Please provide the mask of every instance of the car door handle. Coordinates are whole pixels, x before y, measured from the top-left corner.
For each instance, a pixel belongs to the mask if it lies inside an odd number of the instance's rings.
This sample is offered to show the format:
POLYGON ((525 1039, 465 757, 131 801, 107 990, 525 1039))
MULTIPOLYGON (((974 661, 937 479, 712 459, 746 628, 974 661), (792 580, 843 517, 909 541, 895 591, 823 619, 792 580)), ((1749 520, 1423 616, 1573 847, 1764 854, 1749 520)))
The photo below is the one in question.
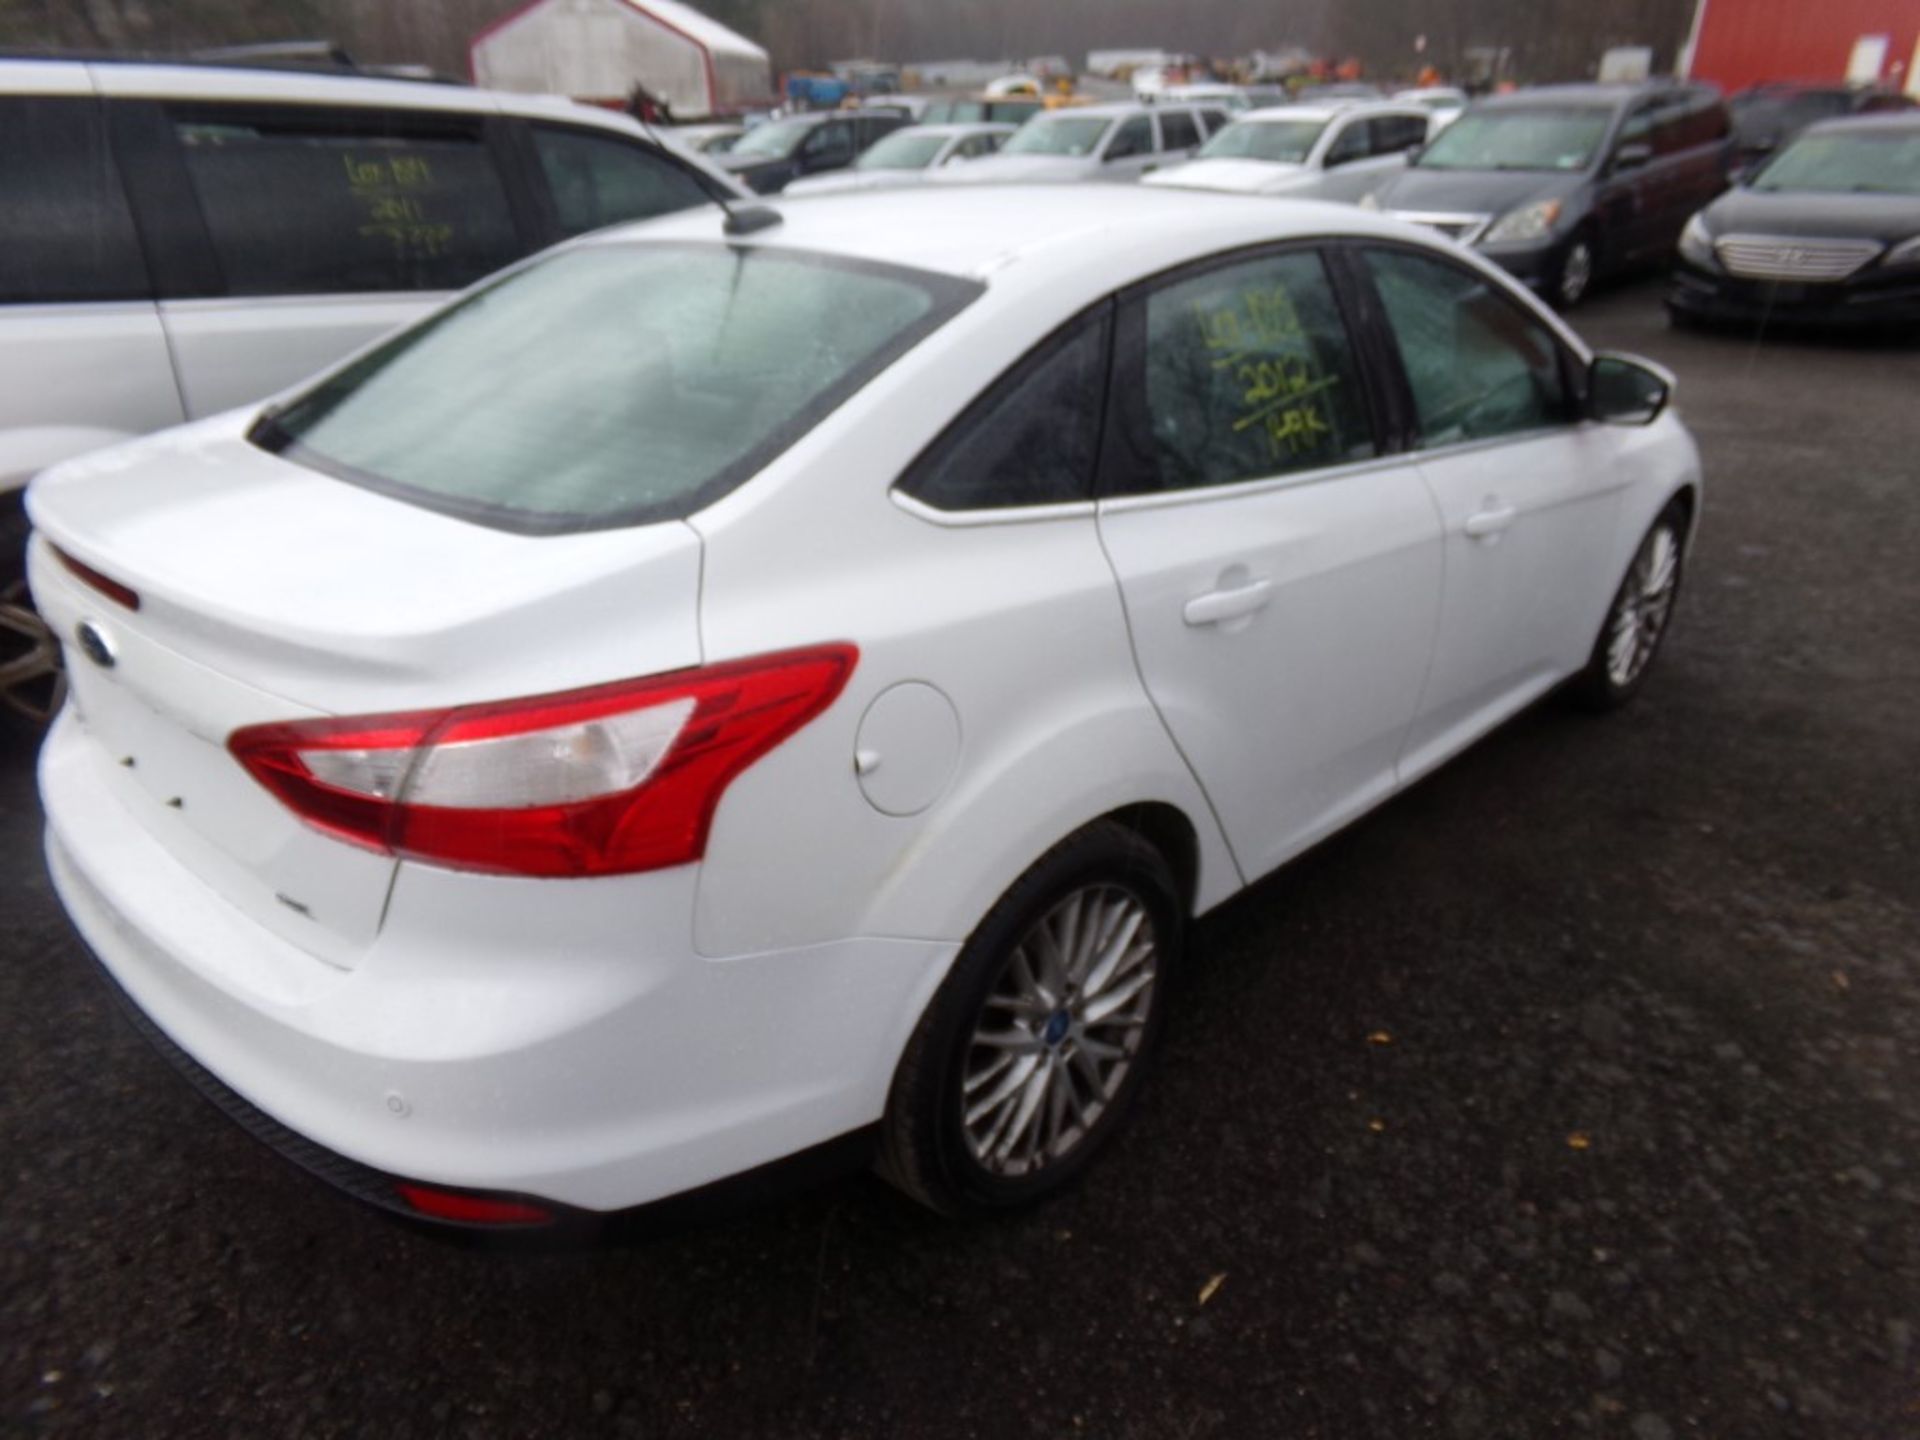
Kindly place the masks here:
POLYGON ((1185 605, 1183 613, 1186 625, 1196 627, 1218 624, 1249 616, 1263 608, 1270 602, 1272 595, 1271 581, 1256 580, 1236 588, 1212 591, 1189 600, 1185 605))
POLYGON ((1464 525, 1464 531, 1470 538, 1483 539, 1498 535, 1511 524, 1517 513, 1515 507, 1502 507, 1483 510, 1468 517, 1464 525))

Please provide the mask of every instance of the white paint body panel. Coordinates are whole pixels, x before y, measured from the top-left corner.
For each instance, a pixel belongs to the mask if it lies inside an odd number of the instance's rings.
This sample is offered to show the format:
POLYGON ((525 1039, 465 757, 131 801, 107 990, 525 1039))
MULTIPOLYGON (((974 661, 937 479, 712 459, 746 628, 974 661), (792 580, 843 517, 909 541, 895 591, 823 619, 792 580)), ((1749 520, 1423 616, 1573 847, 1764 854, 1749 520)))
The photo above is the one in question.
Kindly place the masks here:
MULTIPOLYGON (((246 413, 225 415, 59 467, 35 484, 29 509, 52 540, 143 594, 138 614, 118 613, 36 547, 35 579, 60 627, 103 616, 123 644, 123 674, 89 678, 47 741, 41 773, 53 877, 81 932, 139 1006, 215 1075, 284 1124, 366 1165, 431 1182, 519 1191, 598 1210, 642 1203, 762 1164, 879 1119, 902 1047, 960 947, 1004 890, 1047 849, 1093 819, 1149 802, 1179 812, 1196 839, 1195 911, 1204 911, 1456 748, 1579 660, 1646 524, 1699 467, 1677 418, 1640 430, 1578 429, 1469 456, 1413 456, 1206 494, 946 517, 892 490, 942 428, 1039 340, 1090 304, 1146 277, 1225 250, 1310 236, 1381 237, 1455 253, 1410 227, 1349 208, 1118 188, 928 189, 783 202, 784 223, 745 242, 920 267, 982 282, 986 291, 739 487, 684 521, 535 539, 454 520, 292 465, 245 442, 246 413), (310 832, 258 795, 210 817, 172 809, 115 752, 146 747, 216 809, 244 780, 218 743, 234 724, 529 695, 834 640, 860 647, 848 687, 826 710, 731 782, 697 865, 594 880, 519 880, 381 860, 310 832), (888 692, 951 706, 932 738, 869 731, 910 770, 905 803, 875 804, 858 769, 863 719, 888 692), (1241 625, 1187 625, 1185 607, 1238 569, 1271 582, 1271 601, 1241 625), (1499 546, 1466 551, 1455 532, 1489 475, 1520 516, 1499 546), (272 899, 293 878, 326 900, 310 922, 272 899)), ((688 214, 579 242, 719 241, 717 216, 688 214)))

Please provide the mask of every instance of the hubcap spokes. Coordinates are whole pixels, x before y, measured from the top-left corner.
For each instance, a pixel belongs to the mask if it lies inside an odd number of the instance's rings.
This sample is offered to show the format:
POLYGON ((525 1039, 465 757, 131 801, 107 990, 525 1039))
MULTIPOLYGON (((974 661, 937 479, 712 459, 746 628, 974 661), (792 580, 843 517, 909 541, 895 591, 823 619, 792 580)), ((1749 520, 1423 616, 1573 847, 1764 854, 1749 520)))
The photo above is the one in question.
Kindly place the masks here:
POLYGON ((974 1158, 992 1174, 1013 1177, 1029 1174, 1068 1154, 1085 1137, 1117 1095, 1144 1039, 1158 976, 1158 954, 1151 917, 1137 896, 1117 887, 1096 884, 1063 898, 1027 932, 1008 960, 981 1012, 965 1061, 961 1098, 963 1129, 974 1158))
POLYGON ((1609 678, 1615 686, 1624 687, 1636 680, 1654 654, 1670 614, 1677 585, 1679 565, 1679 543, 1672 529, 1663 523, 1650 534, 1637 555, 1610 622, 1607 661, 1609 678))

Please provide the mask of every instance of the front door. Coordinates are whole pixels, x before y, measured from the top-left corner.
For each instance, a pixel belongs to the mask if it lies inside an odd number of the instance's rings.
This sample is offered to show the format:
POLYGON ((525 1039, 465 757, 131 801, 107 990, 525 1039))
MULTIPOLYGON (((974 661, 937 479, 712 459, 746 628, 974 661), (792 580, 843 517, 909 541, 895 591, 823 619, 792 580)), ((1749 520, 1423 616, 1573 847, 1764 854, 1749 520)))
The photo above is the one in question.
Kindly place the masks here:
POLYGON ((1548 326, 1485 277, 1443 258, 1405 250, 1368 249, 1361 269, 1372 279, 1402 364, 1419 433, 1419 471, 1432 491, 1445 530, 1445 588, 1431 670, 1400 768, 1403 781, 1432 767, 1583 664, 1617 577, 1606 574, 1623 489, 1632 467, 1607 463, 1619 432, 1578 423, 1568 357, 1548 326))
POLYGON ((1429 656, 1441 586, 1440 532, 1433 503, 1414 465, 1382 452, 1361 367, 1320 253, 1296 247, 1180 273, 1132 297, 1122 306, 1099 523, 1102 540, 1120 583, 1142 680, 1207 795, 1248 878, 1266 872, 1393 790, 1396 753, 1413 714, 1429 656))

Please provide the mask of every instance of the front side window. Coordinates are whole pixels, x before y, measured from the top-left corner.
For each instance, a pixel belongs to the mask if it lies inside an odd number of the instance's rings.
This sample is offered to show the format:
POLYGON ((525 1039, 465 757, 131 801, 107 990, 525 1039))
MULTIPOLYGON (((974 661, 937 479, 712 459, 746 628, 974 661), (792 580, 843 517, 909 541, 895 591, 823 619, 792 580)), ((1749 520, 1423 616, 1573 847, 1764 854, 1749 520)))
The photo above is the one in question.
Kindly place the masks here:
POLYGON ((1498 437, 1563 423, 1572 415, 1557 343, 1549 331, 1484 279, 1452 263, 1399 251, 1369 250, 1365 258, 1383 305, 1410 388, 1424 444, 1431 447, 1498 437))
POLYGON ((488 286, 400 334, 263 420, 254 439, 297 462, 431 508, 517 531, 548 532, 601 528, 687 515, 759 470, 883 367, 973 298, 980 287, 947 277, 773 249, 737 250, 718 245, 619 243, 561 251, 488 286))
POLYGON ((1090 498, 1105 392, 1110 322, 1104 305, 1097 314, 1078 320, 1015 365, 941 437, 901 484, 902 491, 940 509, 954 511, 1064 503, 1090 498))
POLYGON ((150 291, 119 174, 108 152, 97 102, 87 98, 0 98, 0 303, 106 300, 145 297, 150 291))
POLYGON ((1105 152, 1104 159, 1110 161, 1153 153, 1155 149, 1153 125, 1149 117, 1142 115, 1133 117, 1119 126, 1105 152))
POLYGON ((1418 160, 1418 168, 1425 170, 1528 171, 1578 172, 1590 167, 1606 135, 1613 113, 1602 107, 1503 106, 1466 113, 1442 131, 1418 160))
POLYGON ((456 116, 436 125, 427 117, 315 116, 296 110, 185 111, 174 115, 175 132, 229 295, 255 295, 455 289, 465 286, 523 253, 493 156, 477 126, 456 116))
POLYGON ((1365 158, 1369 155, 1368 123, 1363 120, 1353 120, 1334 139, 1329 147, 1324 163, 1328 169, 1365 158))
POLYGON ((1270 255, 1216 268, 1157 288, 1130 317, 1124 363, 1140 390, 1122 412, 1127 437, 1124 488, 1152 491, 1214 487, 1360 460, 1376 454, 1357 358, 1322 260, 1315 252, 1270 255))
POLYGON ((534 144, 554 202, 561 234, 571 236, 614 223, 644 219, 710 202, 710 196, 687 171, 635 144, 577 131, 534 127, 534 144))
POLYGON ((821 126, 804 142, 803 153, 807 158, 822 164, 839 164, 852 160, 855 148, 851 127, 847 123, 835 121, 821 126))

